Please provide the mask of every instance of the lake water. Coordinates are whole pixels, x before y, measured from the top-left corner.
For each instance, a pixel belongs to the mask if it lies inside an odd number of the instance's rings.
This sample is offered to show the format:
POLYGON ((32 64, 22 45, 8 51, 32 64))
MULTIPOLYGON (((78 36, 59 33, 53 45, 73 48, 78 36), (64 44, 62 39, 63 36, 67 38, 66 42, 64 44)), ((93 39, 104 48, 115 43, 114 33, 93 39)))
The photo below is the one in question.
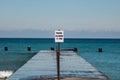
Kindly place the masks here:
MULTIPOLYGON (((120 39, 81 39, 77 39, 71 38, 73 39, 65 39, 65 42, 63 43, 61 43, 61 49, 65 49, 78 48, 78 55, 82 56, 84 58, 89 62, 95 67, 99 70, 107 75, 110 79, 115 80, 120 80, 120 75, 119 77, 120 71, 120 39), (101 53, 98 52, 98 48, 102 48, 103 50, 103 52, 101 53)), ((11 70, 15 71, 20 67, 33 56, 39 51, 42 50, 50 50, 51 46, 52 47, 56 48, 57 43, 54 43, 54 39, 42 38, 0 38, 0 70, 11 70), (27 51, 27 47, 30 46, 31 46, 31 51, 27 51), (4 47, 6 46, 8 47, 8 51, 4 51, 4 47)))

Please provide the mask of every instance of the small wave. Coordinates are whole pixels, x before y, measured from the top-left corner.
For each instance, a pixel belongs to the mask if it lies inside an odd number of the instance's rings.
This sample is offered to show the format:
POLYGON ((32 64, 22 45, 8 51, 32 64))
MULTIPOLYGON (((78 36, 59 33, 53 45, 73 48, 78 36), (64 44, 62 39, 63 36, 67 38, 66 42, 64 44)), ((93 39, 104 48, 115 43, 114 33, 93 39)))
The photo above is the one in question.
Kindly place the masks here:
POLYGON ((0 71, 0 78, 7 78, 13 74, 13 71, 0 71))

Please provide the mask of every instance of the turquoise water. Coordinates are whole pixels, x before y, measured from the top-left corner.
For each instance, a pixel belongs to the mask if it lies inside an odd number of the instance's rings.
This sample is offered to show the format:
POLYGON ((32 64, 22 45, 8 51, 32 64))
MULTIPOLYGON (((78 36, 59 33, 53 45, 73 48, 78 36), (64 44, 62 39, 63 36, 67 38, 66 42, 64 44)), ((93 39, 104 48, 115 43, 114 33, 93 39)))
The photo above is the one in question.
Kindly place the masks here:
MULTIPOLYGON (((115 80, 120 80, 120 75, 119 77, 120 71, 120 39, 65 39, 65 42, 61 44, 61 49, 65 49, 74 48, 74 47, 78 48, 78 55, 80 55, 84 58, 99 70, 107 75, 110 79, 115 80), (103 52, 101 53, 98 52, 98 48, 103 48, 103 52)), ((29 38, 28 39, 22 38, 1 38, 0 41, 0 70, 16 70, 21 66, 34 55, 39 51, 42 50, 50 50, 51 47, 56 47, 56 44, 54 43, 54 39, 47 39, 43 38, 41 39, 33 38, 35 39, 29 38), (27 47, 30 46, 31 46, 32 50, 31 51, 27 51, 27 47), (4 51, 4 47, 6 46, 8 47, 8 51, 4 51)))

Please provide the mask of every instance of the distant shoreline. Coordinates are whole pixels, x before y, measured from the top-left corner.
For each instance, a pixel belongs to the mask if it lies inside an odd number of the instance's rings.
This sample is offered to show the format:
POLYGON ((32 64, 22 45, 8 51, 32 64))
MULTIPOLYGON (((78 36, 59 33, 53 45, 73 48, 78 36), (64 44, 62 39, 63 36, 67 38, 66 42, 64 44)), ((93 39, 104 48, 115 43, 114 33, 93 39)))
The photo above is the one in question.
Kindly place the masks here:
MULTIPOLYGON (((11 37, 0 37, 0 39, 55 39, 53 38, 29 38, 25 37, 27 38, 22 37, 20 38, 18 37, 14 38, 16 37, 9 38, 11 37)), ((67 39, 120 39, 120 38, 64 38, 67 39)))

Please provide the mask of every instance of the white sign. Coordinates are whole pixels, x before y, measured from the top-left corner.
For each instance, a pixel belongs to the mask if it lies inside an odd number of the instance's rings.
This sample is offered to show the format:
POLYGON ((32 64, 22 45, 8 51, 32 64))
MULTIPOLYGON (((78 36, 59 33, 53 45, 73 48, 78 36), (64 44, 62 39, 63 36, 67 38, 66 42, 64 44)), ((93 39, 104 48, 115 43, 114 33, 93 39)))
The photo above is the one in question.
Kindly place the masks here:
POLYGON ((64 42, 64 31, 62 30, 56 30, 55 33, 55 42, 64 42))

